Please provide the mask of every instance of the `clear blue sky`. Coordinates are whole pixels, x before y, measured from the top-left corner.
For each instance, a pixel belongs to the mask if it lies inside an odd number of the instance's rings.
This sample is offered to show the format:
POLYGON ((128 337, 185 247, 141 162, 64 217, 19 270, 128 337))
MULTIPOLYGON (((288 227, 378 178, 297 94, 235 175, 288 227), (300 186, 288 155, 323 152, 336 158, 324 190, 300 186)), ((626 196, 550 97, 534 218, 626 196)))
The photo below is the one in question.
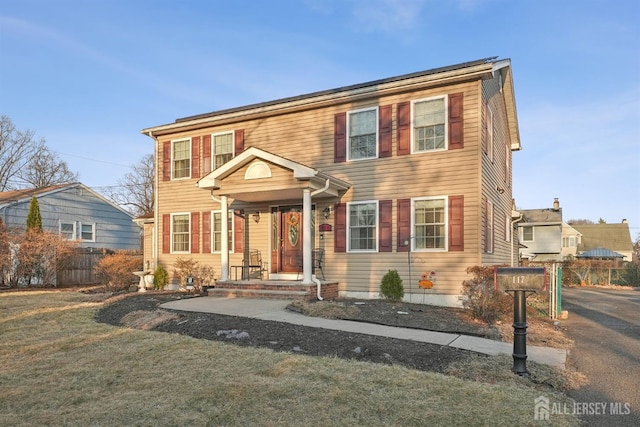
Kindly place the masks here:
POLYGON ((176 118, 328 89, 493 56, 511 58, 523 151, 514 153, 514 196, 519 209, 551 208, 554 197, 559 197, 565 219, 604 219, 611 224, 628 218, 633 240, 640 232, 640 0, 341 0, 209 0, 0 0, 0 114, 8 115, 20 130, 33 130, 79 174, 82 182, 97 189, 115 184, 144 155, 152 152, 152 140, 140 134, 142 128, 173 122, 176 118))

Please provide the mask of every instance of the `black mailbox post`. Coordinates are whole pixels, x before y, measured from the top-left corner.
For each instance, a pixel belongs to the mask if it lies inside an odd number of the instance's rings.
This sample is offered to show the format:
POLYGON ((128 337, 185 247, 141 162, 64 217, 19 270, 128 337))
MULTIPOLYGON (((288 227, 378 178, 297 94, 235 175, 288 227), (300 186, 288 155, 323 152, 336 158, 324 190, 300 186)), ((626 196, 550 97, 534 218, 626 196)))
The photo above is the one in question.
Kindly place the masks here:
POLYGON ((527 332, 526 309, 526 301, 527 293, 534 293, 546 289, 546 279, 545 268, 529 267, 517 267, 505 268, 497 267, 495 270, 495 281, 496 289, 502 290, 509 293, 513 291, 514 297, 514 337, 513 358, 514 362, 513 369, 514 373, 521 376, 528 376, 528 372, 526 368, 526 336, 527 332))

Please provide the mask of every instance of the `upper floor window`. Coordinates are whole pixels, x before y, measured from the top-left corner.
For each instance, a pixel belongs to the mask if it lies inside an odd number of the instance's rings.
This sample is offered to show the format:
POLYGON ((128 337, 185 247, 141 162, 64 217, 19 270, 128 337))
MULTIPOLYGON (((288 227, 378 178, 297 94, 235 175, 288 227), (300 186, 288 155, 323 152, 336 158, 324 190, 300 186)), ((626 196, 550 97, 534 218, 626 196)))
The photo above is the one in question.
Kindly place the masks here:
POLYGON ((222 166, 233 158, 234 148, 234 136, 233 132, 225 132, 227 133, 215 134, 212 137, 212 142, 213 160, 212 171, 222 166))
MULTIPOLYGON (((222 211, 213 211, 212 214, 212 228, 211 232, 212 236, 212 252, 221 252, 222 232, 222 211)), ((233 210, 230 210, 228 214, 227 221, 228 237, 227 235, 228 243, 228 247, 229 251, 233 251, 233 220, 234 216, 233 214, 233 210)))
POLYGON ((62 222, 62 220, 59 224, 59 232, 62 239, 67 240, 75 240, 76 236, 76 226, 75 222, 62 222))
POLYGON ((446 149, 446 98, 444 97, 413 101, 413 152, 421 152, 446 149))
POLYGON ((348 138, 348 160, 355 160, 375 158, 378 156, 377 150, 378 145, 377 142, 377 116, 378 108, 372 108, 370 109, 355 111, 348 113, 348 138))
POLYGON ((180 214, 171 214, 171 249, 172 253, 188 253, 190 250, 190 213, 182 213, 180 214))
POLYGON ((377 220, 378 202, 372 202, 348 203, 348 230, 349 234, 348 241, 350 251, 377 251, 377 229, 377 220))
POLYGON ((94 242, 95 240, 95 224, 88 224, 82 223, 80 229, 81 227, 81 238, 83 241, 94 242))
POLYGON ((522 237, 522 241, 532 241, 534 240, 534 236, 533 227, 531 226, 522 226, 521 229, 522 237))
POLYGON ((413 208, 413 228, 415 240, 413 249, 417 250, 426 249, 435 249, 442 250, 446 249, 447 214, 446 209, 447 203, 445 198, 423 198, 412 200, 413 208))
POLYGON ((191 152, 190 154, 191 143, 190 139, 180 140, 172 141, 172 179, 189 178, 190 176, 190 164, 191 152))

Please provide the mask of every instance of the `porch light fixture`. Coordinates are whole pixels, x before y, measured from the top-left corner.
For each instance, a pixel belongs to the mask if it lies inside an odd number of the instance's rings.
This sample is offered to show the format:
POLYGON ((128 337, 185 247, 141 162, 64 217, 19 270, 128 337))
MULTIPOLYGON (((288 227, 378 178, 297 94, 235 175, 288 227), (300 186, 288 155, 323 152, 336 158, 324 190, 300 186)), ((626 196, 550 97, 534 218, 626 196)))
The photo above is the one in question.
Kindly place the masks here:
POLYGON ((323 209, 322 213, 325 219, 328 219, 330 215, 331 211, 331 208, 329 207, 327 207, 323 209))
POLYGON ((253 220, 257 223, 259 223, 260 219, 261 216, 259 211, 254 212, 252 215, 253 220))

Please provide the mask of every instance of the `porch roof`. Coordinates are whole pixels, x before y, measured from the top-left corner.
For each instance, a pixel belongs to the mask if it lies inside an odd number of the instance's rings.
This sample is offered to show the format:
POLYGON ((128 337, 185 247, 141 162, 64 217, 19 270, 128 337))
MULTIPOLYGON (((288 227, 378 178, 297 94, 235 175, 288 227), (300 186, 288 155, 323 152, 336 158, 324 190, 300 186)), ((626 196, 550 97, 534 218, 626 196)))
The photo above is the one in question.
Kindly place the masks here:
POLYGON ((289 200, 294 200, 302 198, 302 190, 306 188, 313 192, 317 190, 316 197, 320 198, 333 197, 338 197, 349 189, 351 185, 342 180, 294 161, 254 147, 251 147, 199 180, 196 185, 202 189, 210 190, 213 195, 220 196, 228 196, 238 200, 250 202, 289 200), (272 179, 271 165, 287 172, 292 181, 284 184, 281 180, 272 179), (256 160, 265 162, 256 166, 251 172, 248 168, 244 176, 229 183, 229 178, 240 173, 243 168, 256 160))

